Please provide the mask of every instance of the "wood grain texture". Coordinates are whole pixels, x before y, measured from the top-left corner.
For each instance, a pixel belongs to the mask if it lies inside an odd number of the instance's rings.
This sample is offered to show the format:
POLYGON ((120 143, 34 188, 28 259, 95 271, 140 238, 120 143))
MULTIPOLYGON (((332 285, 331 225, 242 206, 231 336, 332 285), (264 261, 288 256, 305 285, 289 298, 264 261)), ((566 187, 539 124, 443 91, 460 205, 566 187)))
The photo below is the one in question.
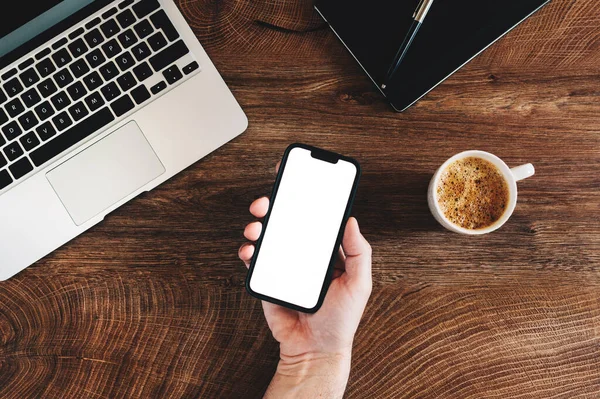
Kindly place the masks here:
POLYGON ((297 140, 356 157, 365 169, 354 211, 374 250, 374 291, 356 339, 348 398, 596 398, 600 397, 600 2, 593 0, 555 0, 403 114, 393 113, 336 38, 310 14, 310 2, 231 0, 179 0, 178 5, 250 118, 249 131, 174 178, 109 215, 104 222, 0 286, 0 398, 258 398, 263 394, 276 366, 279 351, 263 319, 260 304, 244 293, 245 270, 236 257, 244 224, 252 220, 246 209, 253 198, 269 193, 274 180, 274 166, 288 144, 297 140), (467 148, 494 152, 512 166, 531 161, 537 168, 536 176, 519 184, 519 202, 513 218, 500 231, 478 239, 445 232, 428 213, 425 190, 432 173, 448 157, 467 148))

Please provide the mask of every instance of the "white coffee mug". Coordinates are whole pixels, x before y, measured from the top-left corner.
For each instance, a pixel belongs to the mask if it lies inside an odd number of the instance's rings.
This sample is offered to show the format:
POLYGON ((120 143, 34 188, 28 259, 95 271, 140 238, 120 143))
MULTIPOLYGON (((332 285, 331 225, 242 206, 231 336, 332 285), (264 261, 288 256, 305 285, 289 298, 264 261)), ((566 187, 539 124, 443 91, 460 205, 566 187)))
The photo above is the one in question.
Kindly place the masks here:
POLYGON ((448 230, 463 234, 474 235, 480 235, 489 233, 496 230, 505 224, 512 214, 515 208, 517 200, 517 186, 516 182, 532 176, 536 173, 533 164, 525 164, 511 169, 498 157, 490 153, 482 151, 473 150, 463 152, 456 155, 447 160, 435 173, 430 183, 428 191, 428 202, 430 210, 437 221, 448 230), (490 162, 498 168, 506 180, 509 190, 509 199, 507 207, 504 213, 498 220, 488 227, 480 229, 466 229, 451 222, 444 214, 439 206, 436 188, 443 171, 451 164, 456 161, 468 157, 474 157, 481 158, 490 162))

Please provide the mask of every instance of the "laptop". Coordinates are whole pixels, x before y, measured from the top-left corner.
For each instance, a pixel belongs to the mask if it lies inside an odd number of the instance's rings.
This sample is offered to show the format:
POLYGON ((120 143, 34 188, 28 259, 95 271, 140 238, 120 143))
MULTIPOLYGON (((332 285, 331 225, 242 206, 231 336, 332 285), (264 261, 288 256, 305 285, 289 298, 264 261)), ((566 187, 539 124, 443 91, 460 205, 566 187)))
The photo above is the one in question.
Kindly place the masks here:
POLYGON ((17 1, 0 14, 0 280, 7 279, 101 221, 105 216, 141 193, 152 189, 245 131, 248 120, 172 0, 47 0, 34 2, 17 1))
MULTIPOLYGON (((384 91, 381 87, 386 79, 387 73, 413 21, 413 15, 421 0, 394 1, 384 0, 373 0, 366 2, 359 0, 318 0, 315 7, 369 76, 377 88, 388 100, 396 111, 404 111, 471 60, 550 1, 548 0, 513 0, 501 2, 493 0, 435 0, 399 67, 384 91)), ((531 35, 537 35, 540 42, 544 40, 543 33, 531 31, 531 35)))

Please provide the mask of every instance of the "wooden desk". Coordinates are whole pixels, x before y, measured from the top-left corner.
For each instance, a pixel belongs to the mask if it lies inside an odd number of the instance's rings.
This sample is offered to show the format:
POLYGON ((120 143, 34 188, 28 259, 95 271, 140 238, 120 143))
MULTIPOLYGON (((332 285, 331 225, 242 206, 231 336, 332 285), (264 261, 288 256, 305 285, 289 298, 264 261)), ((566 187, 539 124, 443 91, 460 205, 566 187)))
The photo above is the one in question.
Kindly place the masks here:
POLYGON ((270 335, 258 302, 247 295, 243 286, 246 270, 236 257, 251 200, 269 192, 274 179, 274 166, 288 143, 299 141, 328 148, 359 158, 365 170, 354 211, 374 249, 374 291, 356 339, 352 373, 347 398, 591 398, 600 395, 600 4, 597 0, 556 0, 507 36, 405 113, 394 114, 332 33, 324 28, 298 34, 255 21, 269 10, 253 0, 221 1, 179 0, 180 7, 247 113, 251 123, 248 132, 166 183, 113 213, 101 224, 7 282, 0 283, 0 398, 258 398, 264 392, 278 360, 278 347, 270 335), (531 161, 537 168, 537 176, 519 184, 519 202, 513 218, 498 232, 479 238, 466 238, 443 230, 429 215, 425 192, 432 173, 448 157, 467 148, 493 152, 513 165, 531 161))

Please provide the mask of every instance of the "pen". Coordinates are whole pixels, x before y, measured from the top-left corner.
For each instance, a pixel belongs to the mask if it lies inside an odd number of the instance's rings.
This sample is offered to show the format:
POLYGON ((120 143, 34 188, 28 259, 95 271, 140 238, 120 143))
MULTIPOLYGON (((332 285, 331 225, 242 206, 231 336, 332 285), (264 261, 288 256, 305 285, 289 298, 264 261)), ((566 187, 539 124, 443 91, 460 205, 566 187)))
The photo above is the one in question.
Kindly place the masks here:
POLYGON ((401 63, 411 45, 433 2, 433 0, 420 0, 420 1, 413 15, 413 21, 410 28, 391 65, 388 71, 384 82, 381 86, 382 90, 386 88, 389 81, 393 76, 401 63))

